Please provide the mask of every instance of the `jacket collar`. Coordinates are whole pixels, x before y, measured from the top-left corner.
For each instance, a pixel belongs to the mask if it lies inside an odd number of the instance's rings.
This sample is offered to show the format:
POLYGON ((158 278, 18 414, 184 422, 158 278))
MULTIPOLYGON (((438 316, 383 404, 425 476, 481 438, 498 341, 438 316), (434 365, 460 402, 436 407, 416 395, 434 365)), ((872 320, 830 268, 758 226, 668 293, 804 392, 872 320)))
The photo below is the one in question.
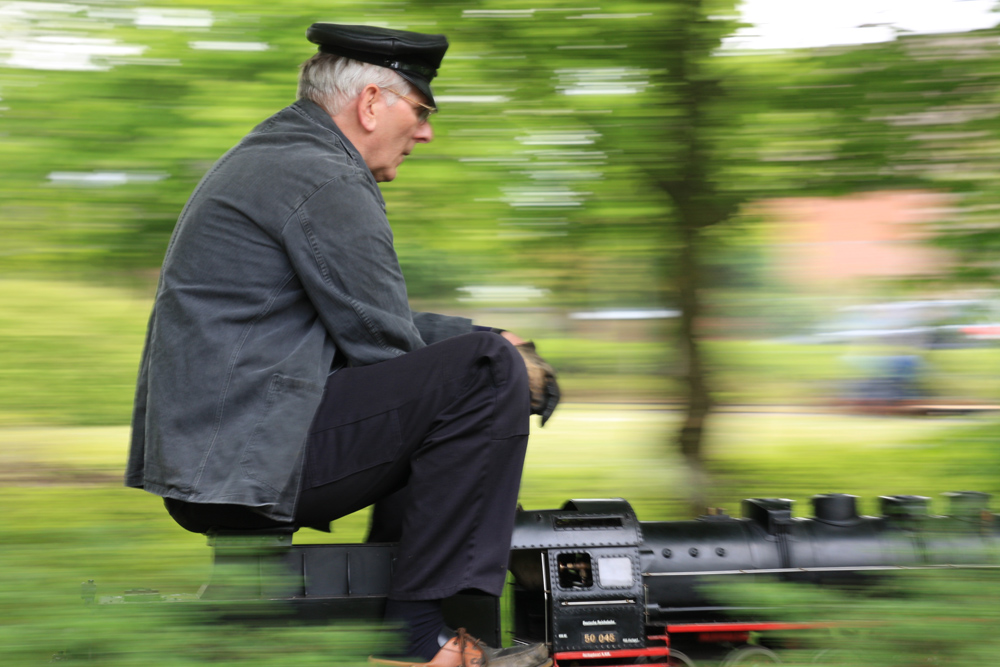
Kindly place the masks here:
POLYGON ((325 110, 313 101, 302 97, 291 106, 312 121, 324 128, 332 132, 338 136, 349 153, 358 165, 367 168, 363 159, 358 151, 325 110))

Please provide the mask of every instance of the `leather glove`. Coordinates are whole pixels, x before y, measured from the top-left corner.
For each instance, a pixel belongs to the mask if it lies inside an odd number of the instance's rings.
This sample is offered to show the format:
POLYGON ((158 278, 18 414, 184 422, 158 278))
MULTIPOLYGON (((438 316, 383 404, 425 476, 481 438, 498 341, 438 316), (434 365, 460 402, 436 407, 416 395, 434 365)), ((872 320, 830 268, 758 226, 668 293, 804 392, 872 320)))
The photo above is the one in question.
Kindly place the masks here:
POLYGON ((560 399, 560 392, 556 379, 555 371, 546 361, 539 356, 532 341, 514 345, 524 360, 528 372, 531 401, 531 413, 541 415, 541 424, 543 427, 553 413, 560 399))

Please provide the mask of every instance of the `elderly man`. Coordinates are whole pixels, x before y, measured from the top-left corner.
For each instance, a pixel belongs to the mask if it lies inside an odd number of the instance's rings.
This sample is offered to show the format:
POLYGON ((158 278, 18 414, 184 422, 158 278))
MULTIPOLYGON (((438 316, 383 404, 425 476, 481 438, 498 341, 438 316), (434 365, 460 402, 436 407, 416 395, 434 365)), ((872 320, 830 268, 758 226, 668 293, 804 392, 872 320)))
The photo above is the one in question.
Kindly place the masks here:
POLYGON ((433 140, 429 117, 436 110, 430 84, 448 46, 445 37, 361 26, 314 24, 307 35, 321 50, 301 67, 298 101, 263 122, 218 161, 197 187, 180 216, 165 257, 141 363, 126 484, 163 496, 170 515, 184 528, 198 532, 308 526, 328 531, 330 521, 375 503, 369 540, 400 542, 386 613, 409 629, 409 654, 448 667, 492 657, 494 664, 532 666, 547 662, 543 648, 488 650, 466 636, 444 638, 440 600, 466 590, 501 594, 531 411, 547 419, 559 399, 553 373, 529 345, 509 332, 474 326, 465 318, 411 312, 378 182, 391 181, 415 145, 433 140))

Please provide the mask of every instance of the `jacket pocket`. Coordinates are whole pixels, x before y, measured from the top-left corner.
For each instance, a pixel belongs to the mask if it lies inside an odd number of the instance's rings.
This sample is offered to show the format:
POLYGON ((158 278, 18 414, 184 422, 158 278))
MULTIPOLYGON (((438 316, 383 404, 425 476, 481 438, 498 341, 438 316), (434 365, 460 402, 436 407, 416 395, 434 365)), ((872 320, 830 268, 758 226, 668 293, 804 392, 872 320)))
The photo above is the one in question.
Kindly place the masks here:
POLYGON ((310 434, 305 457, 304 488, 312 488, 334 482, 356 473, 393 461, 398 454, 402 443, 401 431, 396 410, 389 411, 310 434))
POLYGON ((265 404, 240 459, 240 465, 244 475, 275 492, 280 494, 300 471, 301 454, 309 427, 322 394, 322 387, 312 382, 275 374, 269 384, 265 404))

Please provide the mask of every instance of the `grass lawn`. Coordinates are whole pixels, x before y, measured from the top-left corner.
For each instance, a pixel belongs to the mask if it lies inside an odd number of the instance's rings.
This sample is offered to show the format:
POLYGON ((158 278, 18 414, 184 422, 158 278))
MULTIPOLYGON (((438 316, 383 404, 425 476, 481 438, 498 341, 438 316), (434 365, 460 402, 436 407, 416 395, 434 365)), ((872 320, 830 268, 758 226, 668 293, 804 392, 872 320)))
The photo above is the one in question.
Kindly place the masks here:
MULTIPOLYGON (((138 364, 151 305, 150 295, 125 289, 54 281, 0 279, 0 426, 92 426, 128 424, 138 364)), ((716 399, 723 405, 823 405, 840 395, 858 371, 849 360, 887 353, 871 346, 808 345, 766 340, 711 340, 704 345, 716 399)), ((547 337, 542 330, 536 338, 541 352, 559 372, 563 393, 569 401, 636 403, 675 403, 680 395, 671 346, 665 341, 645 341, 547 337)), ((924 355, 926 390, 934 397, 1000 405, 1000 344, 987 347, 927 351, 924 355)))

